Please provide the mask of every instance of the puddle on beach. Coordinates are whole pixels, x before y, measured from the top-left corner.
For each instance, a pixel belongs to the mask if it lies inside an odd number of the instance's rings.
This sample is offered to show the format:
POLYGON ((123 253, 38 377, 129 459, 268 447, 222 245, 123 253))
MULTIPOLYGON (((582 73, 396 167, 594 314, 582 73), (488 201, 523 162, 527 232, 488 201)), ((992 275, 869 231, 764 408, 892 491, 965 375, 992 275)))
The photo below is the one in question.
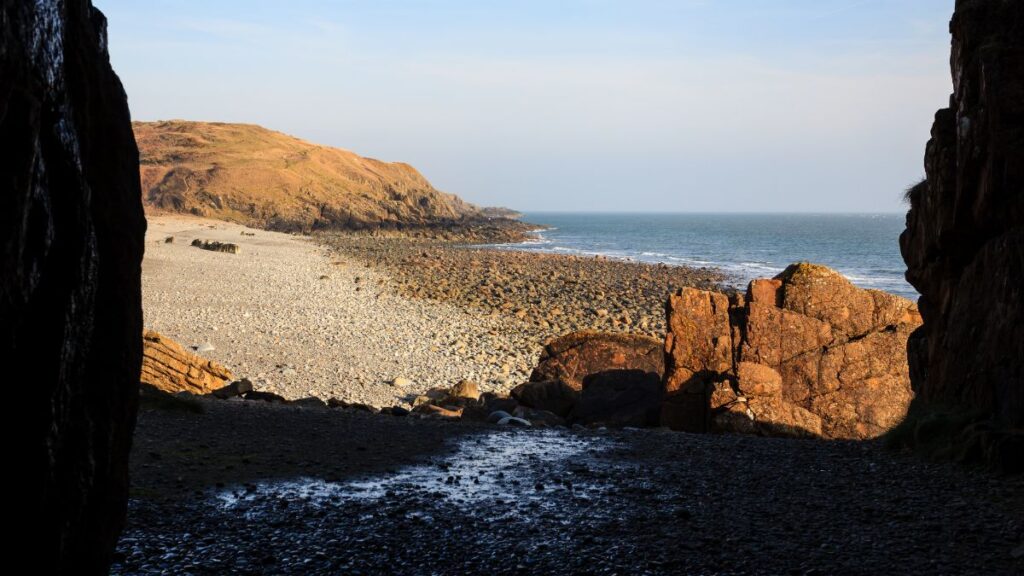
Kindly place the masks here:
POLYGON ((503 500, 509 503, 535 499, 542 508, 550 503, 551 492, 556 490, 575 499, 589 499, 591 493, 599 488, 586 463, 588 453, 602 450, 612 445, 610 439, 572 434, 562 431, 510 431, 457 438, 455 452, 438 457, 424 464, 407 467, 394 472, 338 482, 309 478, 262 482, 246 487, 235 487, 217 492, 216 497, 226 510, 244 508, 268 498, 294 500, 317 506, 327 506, 354 501, 367 502, 399 496, 421 496, 458 505, 468 505, 480 502, 499 503, 503 500))

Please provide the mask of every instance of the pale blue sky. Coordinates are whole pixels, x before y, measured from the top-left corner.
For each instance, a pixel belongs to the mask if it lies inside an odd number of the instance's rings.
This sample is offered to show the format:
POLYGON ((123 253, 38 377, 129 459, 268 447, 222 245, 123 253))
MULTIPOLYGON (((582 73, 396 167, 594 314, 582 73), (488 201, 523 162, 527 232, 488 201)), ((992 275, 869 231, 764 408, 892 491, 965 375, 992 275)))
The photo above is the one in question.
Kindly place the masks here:
POLYGON ((923 175, 922 158, 934 110, 946 104, 950 90, 948 21, 954 0, 719 0, 419 1, 93 0, 108 17, 111 58, 127 89, 134 119, 147 120, 176 118, 256 123, 320 143, 346 148, 367 156, 413 163, 437 187, 478 203, 532 210, 722 211, 899 211, 901 191, 923 175))

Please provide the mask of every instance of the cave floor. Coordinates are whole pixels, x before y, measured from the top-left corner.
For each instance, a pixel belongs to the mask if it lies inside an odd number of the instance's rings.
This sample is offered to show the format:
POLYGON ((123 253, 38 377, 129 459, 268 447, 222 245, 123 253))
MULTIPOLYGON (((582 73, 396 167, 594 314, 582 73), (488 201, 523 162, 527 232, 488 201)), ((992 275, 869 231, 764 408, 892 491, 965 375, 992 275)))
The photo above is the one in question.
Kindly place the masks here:
POLYGON ((203 413, 149 410, 140 413, 132 460, 132 493, 127 526, 117 553, 114 574, 972 574, 1024 574, 1024 477, 1006 478, 886 451, 878 442, 863 443, 688 434, 649 430, 583 431, 519 429, 257 403, 203 400, 203 413))

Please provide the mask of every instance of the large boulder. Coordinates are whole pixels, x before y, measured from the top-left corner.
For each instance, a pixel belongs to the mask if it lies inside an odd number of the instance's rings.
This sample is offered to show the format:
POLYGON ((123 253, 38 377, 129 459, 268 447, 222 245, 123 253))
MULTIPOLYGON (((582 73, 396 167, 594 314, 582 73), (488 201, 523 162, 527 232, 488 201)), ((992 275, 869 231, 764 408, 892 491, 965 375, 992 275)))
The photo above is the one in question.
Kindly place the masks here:
POLYGON ((579 400, 580 392, 559 380, 541 382, 529 382, 519 385, 511 391, 511 396, 520 404, 530 408, 547 411, 564 418, 569 415, 579 400))
POLYGON ((998 429, 1024 428, 1024 2, 959 0, 951 23, 953 94, 948 108, 937 111, 924 157, 926 180, 908 192, 910 207, 899 245, 908 267, 906 278, 920 291, 919 305, 925 324, 912 335, 910 346, 911 374, 918 401, 925 410, 941 407, 984 415, 998 429))
POLYGON ((187 392, 195 394, 206 394, 221 390, 231 382, 233 377, 230 371, 220 364, 194 354, 172 340, 152 330, 146 330, 143 334, 143 360, 140 381, 168 393, 187 392))
POLYGON ((538 365, 531 374, 530 382, 539 382, 559 380, 575 390, 583 390, 584 380, 590 375, 611 370, 638 370, 657 374, 660 378, 664 371, 663 341, 641 335, 581 331, 569 334, 553 340, 545 346, 538 365))
POLYGON ((145 227, 139 183, 139 163, 124 90, 109 64, 105 17, 86 0, 3 1, 0 5, 0 191, 0 240, 3 246, 0 277, 0 362, 5 368, 6 389, 19 416, 17 449, 23 454, 10 469, 19 511, 7 522, 15 528, 11 550, 32 550, 32 573, 105 574, 126 514, 129 452, 138 400, 142 350, 141 269, 145 227))
POLYGON ((662 399, 662 380, 656 373, 639 370, 609 370, 592 374, 584 380, 582 393, 569 418, 574 423, 620 427, 630 426, 635 427, 656 426, 658 422, 662 399))
POLYGON ((751 281, 745 295, 727 296, 688 288, 669 298, 667 308, 669 332, 666 341, 667 365, 662 423, 676 429, 698 431, 709 429, 859 439, 876 437, 902 421, 911 398, 905 345, 911 332, 921 324, 913 302, 887 293, 857 288, 840 274, 823 266, 802 263, 791 266, 776 278, 751 281))

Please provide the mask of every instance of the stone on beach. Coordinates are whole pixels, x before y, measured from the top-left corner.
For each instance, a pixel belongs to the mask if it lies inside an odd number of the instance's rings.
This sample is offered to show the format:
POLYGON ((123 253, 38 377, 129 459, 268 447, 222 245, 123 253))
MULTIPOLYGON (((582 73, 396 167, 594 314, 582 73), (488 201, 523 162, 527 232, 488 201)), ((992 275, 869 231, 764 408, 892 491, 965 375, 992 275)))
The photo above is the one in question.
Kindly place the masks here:
POLYGON ((246 378, 242 378, 241 380, 235 381, 218 389, 212 391, 211 394, 216 397, 222 399, 226 399, 241 396, 254 390, 252 382, 246 378))
POLYGON ((230 370, 216 362, 201 357, 191 352, 172 340, 152 330, 146 330, 143 334, 143 362, 140 380, 168 393, 187 392, 198 394, 210 393, 223 389, 233 378, 230 370))
POLYGON ((461 399, 478 400, 481 394, 478 383, 468 380, 462 380, 453 386, 448 392, 448 398, 461 399))
POLYGON ((233 254, 237 254, 241 251, 239 245, 234 243, 227 243, 216 241, 208 241, 199 239, 195 239, 191 244, 193 247, 197 247, 205 250, 233 254))
POLYGON ((501 426, 506 425, 516 427, 530 427, 532 426, 531 422, 522 418, 512 416, 508 416, 501 419, 496 423, 501 426))
POLYGON ((593 331, 580 331, 563 336, 546 344, 539 363, 530 376, 530 382, 538 382, 558 380, 576 390, 583 390, 585 378, 596 373, 612 370, 638 370, 656 374, 660 378, 664 370, 663 344, 660 340, 637 334, 608 333, 593 331))
POLYGON ((549 411, 563 418, 567 417, 579 400, 580 392, 559 380, 551 380, 539 382, 530 382, 519 385, 511 391, 511 395, 522 405, 537 409, 549 411))

